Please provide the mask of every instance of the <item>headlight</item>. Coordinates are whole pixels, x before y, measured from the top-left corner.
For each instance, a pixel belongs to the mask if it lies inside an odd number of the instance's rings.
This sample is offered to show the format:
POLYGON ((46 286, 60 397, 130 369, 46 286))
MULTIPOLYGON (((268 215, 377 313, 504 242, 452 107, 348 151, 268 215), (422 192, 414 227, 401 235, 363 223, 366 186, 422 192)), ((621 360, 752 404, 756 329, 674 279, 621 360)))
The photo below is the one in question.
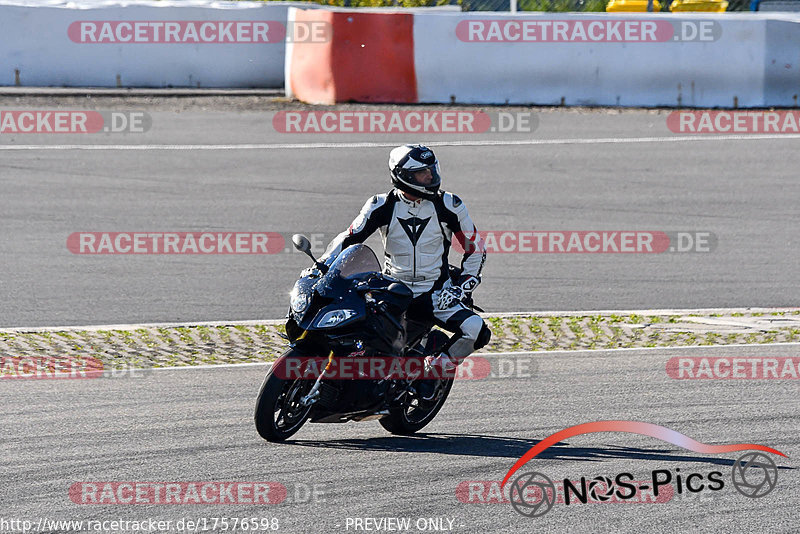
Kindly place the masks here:
POLYGON ((304 292, 299 292, 295 286, 290 294, 290 305, 293 312, 297 314, 302 314, 308 307, 310 303, 310 297, 308 293, 304 292))
POLYGON ((322 316, 317 323, 316 326, 320 328, 325 328, 334 327, 344 322, 357 315, 357 311, 350 309, 342 309, 329 312, 322 316))

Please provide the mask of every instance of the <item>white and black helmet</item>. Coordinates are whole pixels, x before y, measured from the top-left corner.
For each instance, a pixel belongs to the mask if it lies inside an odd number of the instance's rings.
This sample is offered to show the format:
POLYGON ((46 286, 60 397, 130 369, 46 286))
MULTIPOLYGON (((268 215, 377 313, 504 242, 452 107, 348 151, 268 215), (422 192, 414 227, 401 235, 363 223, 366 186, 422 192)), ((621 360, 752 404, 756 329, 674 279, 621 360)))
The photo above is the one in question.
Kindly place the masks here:
POLYGON ((438 160, 431 149, 422 145, 404 145, 394 149, 390 152, 388 164, 393 184, 396 188, 415 196, 431 200, 435 197, 441 184, 441 174, 438 160), (414 179, 414 173, 425 169, 430 169, 432 176, 431 184, 423 184, 414 179))

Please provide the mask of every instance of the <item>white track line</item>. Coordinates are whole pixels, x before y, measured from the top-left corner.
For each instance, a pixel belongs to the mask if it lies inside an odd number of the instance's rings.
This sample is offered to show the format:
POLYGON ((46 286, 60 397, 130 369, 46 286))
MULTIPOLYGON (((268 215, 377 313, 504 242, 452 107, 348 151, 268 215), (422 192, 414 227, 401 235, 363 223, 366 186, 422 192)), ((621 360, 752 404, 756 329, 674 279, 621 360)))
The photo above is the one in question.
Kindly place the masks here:
MULTIPOLYGON (((800 342, 787 342, 783 343, 713 345, 683 346, 657 347, 622 348, 604 349, 565 350, 539 351, 498 352, 488 353, 473 353, 473 356, 488 357, 515 356, 531 355, 540 356, 551 354, 577 354, 584 353, 588 354, 602 352, 642 351, 667 350, 720 349, 728 349, 738 347, 771 347, 800 346, 800 342)), ((148 370, 158 371, 229 368, 261 366, 271 367, 272 362, 258 362, 254 363, 223 364, 213 365, 185 366, 144 368, 148 370)))
POLYGON ((800 311, 799 307, 779 307, 763 308, 753 307, 751 308, 710 308, 688 309, 662 309, 628 310, 590 310, 568 311, 548 311, 490 312, 480 314, 481 316, 496 317, 532 316, 567 316, 602 315, 665 315, 714 314, 755 313, 788 313, 800 311))
MULTIPOLYGON (((385 148, 397 146, 397 142, 319 142, 315 143, 228 144, 136 144, 124 145, 102 144, 27 145, 0 144, 0 151, 51 150, 146 151, 151 150, 174 151, 213 151, 236 150, 280 150, 334 148, 385 148)), ((701 135, 688 136, 624 137, 601 138, 524 139, 518 140, 469 140, 431 141, 424 143, 429 146, 500 146, 571 145, 661 143, 718 141, 800 139, 800 134, 710 135, 701 135)))
POLYGON ((173 370, 196 369, 208 369, 231 368, 251 367, 262 366, 271 367, 273 362, 250 362, 246 363, 213 364, 190 366, 157 367, 145 368, 132 368, 135 369, 139 369, 149 371, 164 371, 173 370))
POLYGON ((707 349, 712 348, 753 347, 763 347, 800 346, 800 342, 787 342, 783 343, 777 342, 775 343, 727 344, 705 345, 679 346, 657 347, 641 347, 619 348, 605 349, 601 348, 595 349, 585 349, 577 350, 561 349, 557 350, 505 352, 473 353, 473 355, 480 356, 516 356, 520 355, 531 354, 539 356, 549 354, 554 354, 569 353, 569 354, 582 353, 637 351, 668 350, 707 349))
POLYGON ((259 319, 253 320, 231 321, 216 321, 196 322, 174 323, 152 323, 97 325, 73 326, 27 327, 0 328, 0 333, 36 333, 57 331, 60 332, 72 332, 85 331, 92 332, 112 330, 129 331, 145 328, 181 328, 204 327, 243 326, 278 325, 285 325, 286 319, 271 320, 259 319))
MULTIPOLYGON (((544 316, 609 315, 679 315, 720 313, 721 314, 744 313, 767 313, 782 312, 786 313, 800 311, 799 307, 755 307, 743 308, 709 308, 687 309, 650 309, 628 310, 588 310, 568 311, 490 312, 478 314, 484 317, 544 316)), ((0 328, 0 333, 33 333, 59 331, 63 332, 78 331, 117 330, 130 331, 143 328, 188 328, 200 326, 212 327, 227 326, 236 326, 281 325, 285 323, 285 319, 252 319, 252 320, 163 323, 144 323, 76 326, 20 327, 0 328)))

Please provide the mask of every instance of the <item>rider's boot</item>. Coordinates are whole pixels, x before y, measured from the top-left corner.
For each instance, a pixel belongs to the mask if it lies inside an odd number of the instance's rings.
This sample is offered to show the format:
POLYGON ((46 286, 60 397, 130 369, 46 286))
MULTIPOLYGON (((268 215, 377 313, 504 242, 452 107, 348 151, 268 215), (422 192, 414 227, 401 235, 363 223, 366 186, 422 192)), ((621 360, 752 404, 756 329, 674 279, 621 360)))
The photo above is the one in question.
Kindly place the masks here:
POLYGON ((443 352, 437 356, 428 356, 425 360, 425 369, 422 377, 418 379, 415 385, 417 391, 423 400, 429 401, 434 399, 443 382, 441 378, 451 375, 457 364, 448 354, 443 352))

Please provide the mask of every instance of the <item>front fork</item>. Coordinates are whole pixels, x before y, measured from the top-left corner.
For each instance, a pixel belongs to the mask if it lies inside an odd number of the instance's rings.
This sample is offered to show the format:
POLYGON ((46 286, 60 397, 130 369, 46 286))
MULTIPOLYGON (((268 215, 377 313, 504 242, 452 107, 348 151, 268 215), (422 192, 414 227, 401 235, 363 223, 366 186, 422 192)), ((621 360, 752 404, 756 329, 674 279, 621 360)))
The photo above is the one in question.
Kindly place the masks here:
POLYGON ((321 384, 321 382, 325 375, 332 365, 334 356, 334 352, 330 351, 328 363, 325 368, 320 374, 309 393, 300 399, 300 404, 304 406, 309 406, 316 402, 319 396, 319 391, 321 384))

